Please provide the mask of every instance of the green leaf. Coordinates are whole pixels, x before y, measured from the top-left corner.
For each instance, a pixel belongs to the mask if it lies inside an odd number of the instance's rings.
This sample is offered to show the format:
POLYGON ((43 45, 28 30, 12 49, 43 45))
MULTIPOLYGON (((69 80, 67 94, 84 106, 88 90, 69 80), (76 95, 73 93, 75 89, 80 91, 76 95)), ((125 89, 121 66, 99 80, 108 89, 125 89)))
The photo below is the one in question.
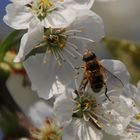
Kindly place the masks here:
POLYGON ((14 44, 20 40, 19 33, 21 32, 18 30, 19 31, 14 31, 11 33, 1 42, 0 47, 0 61, 2 61, 5 54, 12 46, 14 44))

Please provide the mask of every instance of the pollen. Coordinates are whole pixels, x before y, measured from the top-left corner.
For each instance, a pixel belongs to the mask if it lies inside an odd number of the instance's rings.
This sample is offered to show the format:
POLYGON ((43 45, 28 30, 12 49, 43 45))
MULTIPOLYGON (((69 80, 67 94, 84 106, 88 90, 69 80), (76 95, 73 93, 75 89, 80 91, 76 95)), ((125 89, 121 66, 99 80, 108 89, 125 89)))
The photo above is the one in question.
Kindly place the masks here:
MULTIPOLYGON (((66 63, 70 65, 75 72, 77 72, 74 65, 73 64, 73 60, 75 60, 79 57, 82 58, 82 55, 78 48, 77 44, 75 44, 71 41, 74 39, 78 40, 75 37, 79 37, 77 38, 80 39, 87 39, 79 36, 75 36, 73 37, 73 33, 78 33, 82 31, 80 30, 69 30, 66 28, 53 28, 49 27, 51 28, 44 28, 44 33, 42 37, 42 39, 39 43, 34 46, 32 51, 35 53, 40 53, 38 52, 44 53, 44 57, 42 62, 46 64, 50 61, 50 57, 53 56, 59 66, 63 66, 64 63, 66 63), (71 40, 72 37, 73 39, 71 40)), ((31 53, 27 55, 26 59, 32 55, 31 53)))
POLYGON ((64 34, 65 30, 64 28, 60 29, 62 28, 55 29, 51 28, 46 28, 48 29, 44 29, 44 35, 42 37, 42 41, 36 46, 33 48, 39 48, 45 51, 45 53, 43 63, 47 63, 48 56, 53 55, 55 58, 59 66, 62 66, 62 63, 60 62, 64 61, 65 63, 65 60, 62 54, 61 54, 63 49, 65 49, 67 40, 68 38, 68 36, 64 34))
POLYGON ((52 12, 56 7, 55 8, 55 3, 50 0, 36 0, 33 2, 28 5, 26 5, 32 9, 32 13, 41 21, 42 20, 46 17, 47 17, 48 13, 52 12))
POLYGON ((62 35, 65 30, 63 29, 55 29, 49 28, 45 30, 45 34, 43 36, 43 40, 44 38, 43 42, 47 42, 46 43, 49 48, 49 50, 57 49, 55 50, 60 49, 64 48, 67 40, 67 36, 62 35))
POLYGON ((59 0, 60 2, 64 2, 64 0, 59 0))
POLYGON ((44 122, 42 127, 40 129, 36 128, 34 128, 30 129, 30 131, 32 138, 40 140, 61 140, 62 138, 61 134, 62 128, 58 126, 57 125, 53 120, 47 118, 45 122, 44 122))
POLYGON ((140 112, 135 118, 140 121, 140 112))

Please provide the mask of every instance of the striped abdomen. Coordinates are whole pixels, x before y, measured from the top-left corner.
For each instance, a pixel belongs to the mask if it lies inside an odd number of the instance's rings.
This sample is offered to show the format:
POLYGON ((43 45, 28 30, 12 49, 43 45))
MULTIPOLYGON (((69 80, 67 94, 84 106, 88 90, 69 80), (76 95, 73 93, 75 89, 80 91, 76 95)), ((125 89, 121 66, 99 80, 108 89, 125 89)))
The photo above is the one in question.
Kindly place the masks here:
POLYGON ((97 71, 92 72, 92 77, 89 81, 92 89, 94 92, 100 92, 100 91, 104 85, 104 78, 101 72, 97 70, 97 71))

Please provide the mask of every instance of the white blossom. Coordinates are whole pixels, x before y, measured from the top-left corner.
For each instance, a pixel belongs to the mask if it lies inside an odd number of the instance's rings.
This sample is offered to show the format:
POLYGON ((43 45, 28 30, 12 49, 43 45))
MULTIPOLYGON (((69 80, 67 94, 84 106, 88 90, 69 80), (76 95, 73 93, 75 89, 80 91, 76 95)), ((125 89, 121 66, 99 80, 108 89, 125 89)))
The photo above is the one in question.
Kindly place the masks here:
MULTIPOLYGON (((67 89, 65 93, 56 98, 54 105, 56 116, 63 126, 73 125, 75 129, 74 130, 77 135, 75 135, 76 139, 83 140, 90 140, 95 139, 99 140, 102 139, 102 130, 109 134, 114 135, 119 135, 122 133, 129 123, 134 114, 132 100, 123 96, 123 90, 116 90, 118 89, 112 90, 110 89, 107 93, 111 101, 107 100, 106 101, 106 96, 104 95, 105 91, 103 89, 100 94, 99 92, 97 95, 93 91, 89 90, 90 88, 86 91, 80 91, 71 89, 67 89)), ((124 71, 123 70, 124 66, 121 62, 118 68, 114 65, 120 62, 111 61, 115 64, 111 66, 114 68, 112 72, 114 75, 120 68, 120 72, 119 75, 123 74, 122 76, 124 76, 124 71)), ((104 60, 104 64, 108 64, 108 60, 104 60)), ((126 72, 127 74, 127 69, 126 72)))
MULTIPOLYGON (((75 129, 74 130, 76 134, 77 132, 76 139, 82 140, 80 139, 87 140, 98 139, 100 140, 102 138, 101 129, 108 133, 112 135, 120 135, 124 130, 127 126, 131 119, 133 115, 132 105, 127 104, 123 97, 114 95, 110 96, 111 102, 107 100, 108 101, 98 103, 94 96, 88 96, 87 93, 83 93, 80 98, 80 96, 75 98, 71 98, 72 96, 71 97, 67 95, 62 95, 56 99, 56 101, 54 105, 55 109, 56 116, 63 126, 68 125, 73 125, 75 129), (78 124, 76 123, 79 122, 78 124)), ((117 92, 116 92, 116 94, 121 94, 117 92)))
POLYGON ((132 118, 130 123, 129 123, 127 127, 122 134, 120 139, 123 140, 139 140, 140 138, 140 80, 137 84, 137 87, 131 84, 128 84, 125 89, 124 91, 126 96, 127 96, 133 99, 133 106, 135 110, 135 114, 133 118, 132 118))
POLYGON ((58 28, 63 27, 63 28, 67 26, 73 22, 77 14, 79 14, 79 9, 90 9, 94 1, 95 0, 82 0, 84 1, 76 0, 25 0, 10 0, 13 2, 6 6, 6 13, 7 13, 4 17, 4 22, 11 27, 17 29, 25 29, 29 28, 30 24, 33 23, 38 23, 47 28, 49 27, 58 28))
POLYGON ((32 83, 32 89, 37 90, 39 96, 46 99, 51 98, 54 94, 58 93, 59 95, 60 91, 56 89, 61 89, 58 87, 63 87, 64 91, 66 85, 73 85, 72 79, 74 79, 76 74, 75 71, 75 67, 78 67, 82 65, 82 55, 86 48, 90 45, 94 46, 94 41, 97 42, 101 39, 104 34, 103 26, 101 18, 91 11, 87 10, 82 10, 80 14, 76 19, 68 28, 55 30, 51 28, 47 29, 46 37, 43 28, 39 26, 33 25, 29 30, 23 37, 21 41, 21 44, 19 52, 15 60, 17 62, 21 61, 26 59, 23 64, 32 83), (37 53, 33 56, 30 56, 27 60, 26 57, 34 48, 42 48, 46 50, 42 53, 37 53), (57 36, 49 33, 52 32, 58 32, 61 33, 57 36), (47 39, 45 40, 42 39, 43 34, 47 39), (59 41, 54 41, 57 37, 59 41), (50 38, 48 40, 48 33, 50 38))
POLYGON ((52 106, 41 100, 31 106, 29 110, 28 115, 30 118, 33 124, 34 125, 30 128, 29 128, 32 138, 40 140, 46 139, 61 140, 72 140, 74 135, 73 128, 71 127, 62 127, 57 119, 56 119, 52 106))

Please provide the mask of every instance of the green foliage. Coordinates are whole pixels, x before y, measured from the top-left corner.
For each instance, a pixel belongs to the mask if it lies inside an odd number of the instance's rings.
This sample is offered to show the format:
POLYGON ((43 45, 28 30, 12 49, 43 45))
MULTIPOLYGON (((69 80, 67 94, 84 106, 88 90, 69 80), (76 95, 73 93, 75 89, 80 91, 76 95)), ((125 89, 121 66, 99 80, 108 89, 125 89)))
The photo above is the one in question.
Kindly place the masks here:
POLYGON ((132 82, 135 83, 137 83, 138 80, 140 80, 140 44, 132 41, 124 40, 119 40, 107 38, 105 38, 104 37, 103 42, 107 48, 110 52, 113 58, 118 59, 125 63, 130 73, 132 78, 132 82))
POLYGON ((0 112, 0 128, 1 128, 3 132, 6 137, 8 136, 9 138, 9 136, 12 137, 20 137, 22 134, 23 133, 22 130, 21 126, 19 124, 18 119, 16 115, 17 114, 12 113, 7 109, 4 107, 3 107, 0 112))
POLYGON ((18 42, 19 42, 20 38, 19 35, 20 31, 14 31, 6 37, 0 44, 0 63, 2 61, 5 54, 12 46, 18 42))
POLYGON ((19 64, 13 62, 13 60, 16 55, 16 47, 19 42, 20 42, 21 36, 20 31, 14 31, 6 37, 0 44, 0 77, 5 77, 5 78, 9 76, 10 73, 15 71, 17 70, 21 70, 23 68, 21 64, 17 63, 19 64))

